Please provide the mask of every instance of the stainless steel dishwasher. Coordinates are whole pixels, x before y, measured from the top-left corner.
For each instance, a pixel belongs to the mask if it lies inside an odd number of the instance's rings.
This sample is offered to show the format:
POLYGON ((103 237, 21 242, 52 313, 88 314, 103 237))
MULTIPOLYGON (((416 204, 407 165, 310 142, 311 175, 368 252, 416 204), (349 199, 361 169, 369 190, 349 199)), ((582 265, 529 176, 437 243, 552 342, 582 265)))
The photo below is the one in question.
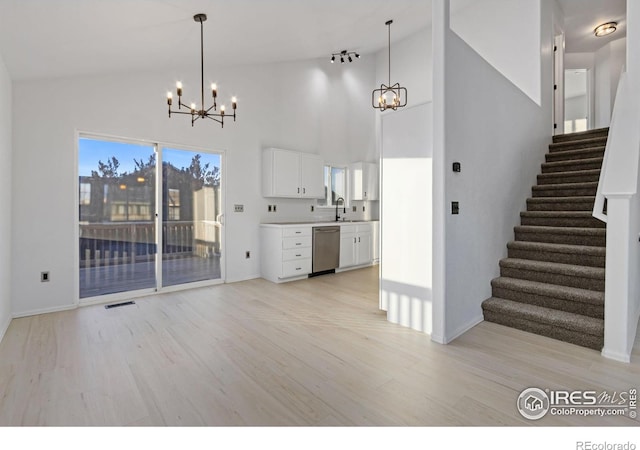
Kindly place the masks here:
POLYGON ((323 226, 319 227, 313 227, 312 270, 312 276, 335 272, 339 265, 340 249, 340 226, 323 226))

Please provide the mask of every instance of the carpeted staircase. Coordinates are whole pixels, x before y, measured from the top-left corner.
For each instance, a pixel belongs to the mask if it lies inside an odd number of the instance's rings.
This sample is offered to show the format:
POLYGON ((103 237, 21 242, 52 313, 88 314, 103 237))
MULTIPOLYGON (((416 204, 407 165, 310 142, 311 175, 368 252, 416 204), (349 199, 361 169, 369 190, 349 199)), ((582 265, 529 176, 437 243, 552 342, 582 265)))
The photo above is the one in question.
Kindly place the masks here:
POLYGON ((485 320, 591 348, 601 350, 604 338, 604 298, 606 229, 604 223, 591 216, 608 132, 606 128, 586 132, 555 136, 542 167, 542 174, 538 175, 538 184, 532 188, 532 198, 527 200, 527 211, 521 213, 521 225, 515 227, 515 240, 507 244, 508 257, 500 261, 500 277, 492 280, 492 297, 482 303, 485 320))

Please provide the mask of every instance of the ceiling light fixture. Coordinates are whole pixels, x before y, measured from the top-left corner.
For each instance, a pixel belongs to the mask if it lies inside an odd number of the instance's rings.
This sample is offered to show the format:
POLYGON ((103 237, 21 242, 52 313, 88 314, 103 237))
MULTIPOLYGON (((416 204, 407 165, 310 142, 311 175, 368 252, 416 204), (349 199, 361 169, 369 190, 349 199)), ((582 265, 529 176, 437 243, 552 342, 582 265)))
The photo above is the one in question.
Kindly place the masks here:
POLYGON ((407 89, 403 87, 398 83, 391 85, 391 61, 390 38, 390 26, 393 22, 392 20, 388 20, 385 24, 388 28, 388 42, 389 48, 388 52, 389 58, 389 84, 387 85, 381 84, 380 88, 372 91, 372 106, 380 111, 384 111, 388 109, 397 110, 397 108, 406 106, 407 102, 407 89))
POLYGON ((340 51, 342 52, 332 54, 332 56, 330 62, 333 63, 335 62, 336 56, 340 56, 340 61, 342 64, 346 61, 344 59, 346 56, 349 62, 353 62, 352 56, 355 56, 356 58, 360 58, 360 55, 356 52, 349 51, 345 50, 340 51))
POLYGON ((615 22, 609 22, 600 25, 594 29, 594 33, 596 37, 600 37, 608 35, 616 31, 617 27, 617 23, 615 22))
MULTIPOLYGON (((216 101, 217 97, 217 87, 215 83, 211 83, 211 89, 213 100, 213 105, 205 110, 204 101, 204 63, 203 40, 203 22, 207 20, 206 14, 196 14, 193 18, 195 22, 200 22, 201 34, 201 105, 199 110, 194 102, 189 107, 189 112, 181 111, 182 106, 188 106, 182 102, 182 84, 179 80, 176 84, 176 88, 178 99, 178 110, 171 110, 173 96, 171 92, 167 92, 167 99, 169 118, 172 113, 177 114, 186 114, 191 115, 191 120, 192 126, 199 118, 208 118, 217 122, 224 126, 225 113, 225 105, 221 105, 219 114, 216 111, 217 105, 216 101)), ((237 101, 236 97, 232 97, 231 101, 233 113, 232 116, 235 123, 236 118, 237 101)))

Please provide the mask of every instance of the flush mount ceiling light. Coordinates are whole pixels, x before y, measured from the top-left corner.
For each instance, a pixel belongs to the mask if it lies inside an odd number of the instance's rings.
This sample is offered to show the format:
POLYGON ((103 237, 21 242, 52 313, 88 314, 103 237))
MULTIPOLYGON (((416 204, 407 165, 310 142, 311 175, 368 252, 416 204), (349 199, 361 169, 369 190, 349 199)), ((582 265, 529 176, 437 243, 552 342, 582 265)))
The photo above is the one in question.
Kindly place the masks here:
POLYGON ((389 48, 388 52, 389 58, 389 84, 387 85, 381 84, 380 88, 372 91, 372 106, 380 111, 384 111, 388 109, 396 110, 407 105, 407 89, 403 87, 398 83, 391 85, 391 61, 390 38, 390 26, 393 21, 389 19, 385 24, 388 28, 388 40, 389 48))
POLYGON ((340 51, 342 52, 332 54, 331 61, 329 62, 334 63, 336 59, 336 56, 340 56, 340 62, 343 64, 345 61, 345 57, 347 58, 349 62, 353 62, 352 55, 359 59, 360 55, 356 52, 352 52, 345 50, 340 51))
POLYGON ((608 35, 616 31, 617 27, 617 23, 615 22, 609 22, 601 25, 600 25, 594 29, 594 33, 596 37, 600 37, 608 35))
MULTIPOLYGON (((206 14, 197 14, 193 17, 195 21, 200 23, 201 33, 201 100, 201 104, 199 110, 194 102, 188 107, 189 111, 180 111, 183 105, 187 108, 186 104, 182 103, 182 84, 179 80, 176 84, 176 88, 178 99, 178 110, 172 110, 172 93, 168 91, 167 96, 168 112, 170 118, 172 113, 177 114, 187 114, 191 116, 192 127, 196 120, 203 118, 208 118, 217 122, 224 126, 225 110, 225 106, 221 105, 219 114, 216 111, 217 105, 216 101, 217 97, 217 87, 215 83, 211 84, 211 89, 213 100, 213 105, 205 110, 204 101, 204 79, 203 26, 203 22, 207 20, 206 14)), ((237 101, 235 97, 232 97, 231 101, 233 113, 232 116, 235 123, 236 117, 237 101)))

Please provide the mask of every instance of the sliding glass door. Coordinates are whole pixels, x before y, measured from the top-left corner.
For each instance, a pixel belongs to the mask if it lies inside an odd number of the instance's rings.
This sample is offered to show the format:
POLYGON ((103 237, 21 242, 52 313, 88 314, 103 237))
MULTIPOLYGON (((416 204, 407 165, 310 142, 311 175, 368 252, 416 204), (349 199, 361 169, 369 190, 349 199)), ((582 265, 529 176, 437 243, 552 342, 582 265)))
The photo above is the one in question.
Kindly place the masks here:
POLYGON ((114 140, 91 136, 81 136, 78 143, 79 205, 79 297, 83 299, 132 291, 159 289, 188 283, 221 280, 222 232, 221 228, 222 204, 221 181, 222 171, 221 154, 167 148, 154 144, 114 140), (158 223, 163 224, 160 229, 155 228, 158 223))
POLYGON ((220 257, 221 253, 221 155, 194 152, 169 148, 162 148, 163 164, 162 201, 163 215, 162 238, 162 286, 169 286, 199 281, 221 279, 220 257))

